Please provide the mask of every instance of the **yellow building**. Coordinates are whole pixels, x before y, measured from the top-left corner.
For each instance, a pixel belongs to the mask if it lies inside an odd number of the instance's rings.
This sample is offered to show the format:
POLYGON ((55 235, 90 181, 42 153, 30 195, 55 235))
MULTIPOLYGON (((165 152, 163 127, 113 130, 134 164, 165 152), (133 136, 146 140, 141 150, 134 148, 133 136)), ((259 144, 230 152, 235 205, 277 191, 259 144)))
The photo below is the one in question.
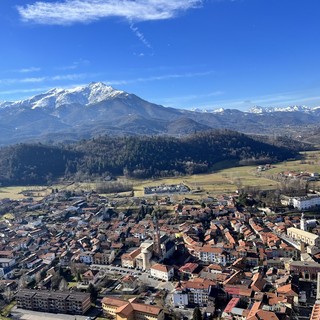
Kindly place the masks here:
POLYGON ((292 227, 287 229, 287 235, 295 240, 299 240, 300 241, 311 246, 313 246, 320 247, 320 237, 317 235, 303 230, 296 228, 292 227))
POLYGON ((113 316, 115 320, 164 320, 164 314, 162 309, 158 307, 139 303, 135 302, 135 299, 129 299, 128 301, 116 298, 110 297, 105 297, 102 301, 102 305, 105 315, 113 316))

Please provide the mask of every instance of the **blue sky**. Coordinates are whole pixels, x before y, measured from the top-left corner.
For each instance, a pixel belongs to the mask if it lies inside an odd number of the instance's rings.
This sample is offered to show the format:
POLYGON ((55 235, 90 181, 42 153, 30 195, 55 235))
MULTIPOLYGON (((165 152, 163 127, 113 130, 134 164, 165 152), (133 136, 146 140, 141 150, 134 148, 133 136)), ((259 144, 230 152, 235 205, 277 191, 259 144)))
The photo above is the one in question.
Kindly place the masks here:
POLYGON ((81 0, 0 0, 0 15, 1 40, 0 49, 0 100, 15 100, 29 97, 55 87, 71 87, 97 81, 102 81, 114 87, 137 95, 149 101, 171 107, 190 108, 213 108, 226 107, 246 110, 254 105, 269 106, 305 105, 320 106, 320 0, 314 0, 81 0))

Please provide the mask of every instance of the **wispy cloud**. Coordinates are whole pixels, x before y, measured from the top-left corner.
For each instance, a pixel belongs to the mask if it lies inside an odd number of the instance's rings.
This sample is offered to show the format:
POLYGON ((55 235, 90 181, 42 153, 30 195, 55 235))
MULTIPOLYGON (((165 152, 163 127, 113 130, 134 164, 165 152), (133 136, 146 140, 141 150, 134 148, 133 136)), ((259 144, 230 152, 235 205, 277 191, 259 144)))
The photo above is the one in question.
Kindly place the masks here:
POLYGON ((28 73, 37 72, 41 71, 41 68, 37 67, 31 67, 27 68, 23 68, 16 71, 18 72, 21 73, 28 73))
POLYGON ((168 74, 156 76, 147 77, 143 77, 131 79, 123 80, 105 80, 104 82, 110 85, 124 85, 142 82, 148 82, 165 80, 183 78, 189 78, 206 76, 214 73, 214 71, 208 71, 206 72, 197 72, 191 73, 193 72, 178 74, 168 74))
POLYGON ((152 46, 151 45, 147 40, 142 32, 140 31, 139 30, 134 24, 130 24, 130 28, 135 35, 147 48, 152 49, 152 46))
POLYGON ((73 62, 69 65, 64 66, 60 67, 57 67, 56 70, 74 70, 79 68, 83 66, 87 66, 90 65, 90 61, 86 59, 80 59, 73 62))
POLYGON ((38 88, 20 89, 16 89, 0 91, 0 95, 9 95, 20 94, 37 93, 47 91, 51 89, 50 87, 38 87, 38 88))
POLYGON ((203 0, 67 0, 52 2, 39 1, 32 4, 28 4, 24 6, 17 6, 17 9, 22 19, 27 22, 32 22, 41 24, 62 25, 70 25, 76 23, 89 23, 103 18, 114 17, 119 17, 127 19, 129 21, 140 21, 161 20, 173 18, 183 11, 201 6, 203 0))
POLYGON ((25 84, 30 83, 28 84, 36 83, 40 83, 54 81, 60 81, 64 80, 68 81, 72 81, 84 79, 90 75, 86 74, 82 73, 83 74, 70 74, 58 75, 50 76, 36 77, 18 78, 14 78, 0 79, 0 84, 5 85, 19 84, 20 83, 25 84))

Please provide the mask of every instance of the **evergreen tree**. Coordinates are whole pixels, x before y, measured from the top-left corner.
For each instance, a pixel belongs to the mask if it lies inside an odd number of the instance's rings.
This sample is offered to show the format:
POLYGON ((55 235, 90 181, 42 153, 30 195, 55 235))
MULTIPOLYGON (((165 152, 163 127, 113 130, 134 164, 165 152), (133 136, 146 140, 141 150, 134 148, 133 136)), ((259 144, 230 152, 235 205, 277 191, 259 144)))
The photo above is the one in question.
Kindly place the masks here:
POLYGON ((196 307, 195 308, 193 312, 193 316, 192 320, 202 320, 202 314, 199 307, 198 306, 196 307))
POLYGON ((94 285, 91 282, 86 290, 87 293, 90 293, 91 298, 91 302, 92 300, 93 302, 97 299, 98 295, 98 292, 94 285))

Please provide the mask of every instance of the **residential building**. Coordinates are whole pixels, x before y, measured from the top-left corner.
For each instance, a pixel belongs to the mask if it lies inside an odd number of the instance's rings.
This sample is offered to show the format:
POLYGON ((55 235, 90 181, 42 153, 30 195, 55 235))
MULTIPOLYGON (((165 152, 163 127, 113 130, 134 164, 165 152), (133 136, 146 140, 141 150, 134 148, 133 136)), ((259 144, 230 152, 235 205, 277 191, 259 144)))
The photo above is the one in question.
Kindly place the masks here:
POLYGON ((77 314, 81 315, 88 311, 91 307, 91 303, 90 294, 86 293, 74 292, 67 292, 39 290, 29 290, 25 289, 19 291, 16 295, 17 307, 19 308, 47 312, 56 313, 77 314))
POLYGON ((231 263, 236 260, 236 257, 235 257, 231 254, 222 248, 218 247, 212 247, 208 245, 201 247, 195 249, 194 254, 194 255, 198 257, 201 261, 209 263, 215 263, 220 265, 225 266, 229 263, 231 263))
POLYGON ((310 261, 311 262, 303 261, 292 261, 290 264, 289 269, 290 267, 290 272, 293 274, 299 275, 299 278, 303 278, 309 280, 315 280, 317 279, 317 275, 320 271, 320 264, 316 262, 310 261))
POLYGON ((179 286, 176 287, 173 293, 173 303, 175 306, 184 305, 184 306, 189 305, 193 305, 206 306, 212 289, 216 284, 215 282, 207 279, 196 278, 191 281, 185 281, 181 282, 179 286))
POLYGON ((299 210, 303 210, 308 209, 312 207, 319 206, 320 204, 320 199, 319 195, 308 195, 310 196, 300 197, 296 197, 292 199, 292 203, 293 207, 299 209, 299 210))
POLYGON ((129 253, 126 253, 121 256, 121 263, 122 267, 129 267, 134 268, 136 265, 136 258, 141 252, 141 248, 139 248, 129 253))
POLYGON ((171 266, 160 264, 155 264, 150 268, 150 272, 151 276, 156 278, 162 280, 170 281, 174 276, 174 268, 171 266))

